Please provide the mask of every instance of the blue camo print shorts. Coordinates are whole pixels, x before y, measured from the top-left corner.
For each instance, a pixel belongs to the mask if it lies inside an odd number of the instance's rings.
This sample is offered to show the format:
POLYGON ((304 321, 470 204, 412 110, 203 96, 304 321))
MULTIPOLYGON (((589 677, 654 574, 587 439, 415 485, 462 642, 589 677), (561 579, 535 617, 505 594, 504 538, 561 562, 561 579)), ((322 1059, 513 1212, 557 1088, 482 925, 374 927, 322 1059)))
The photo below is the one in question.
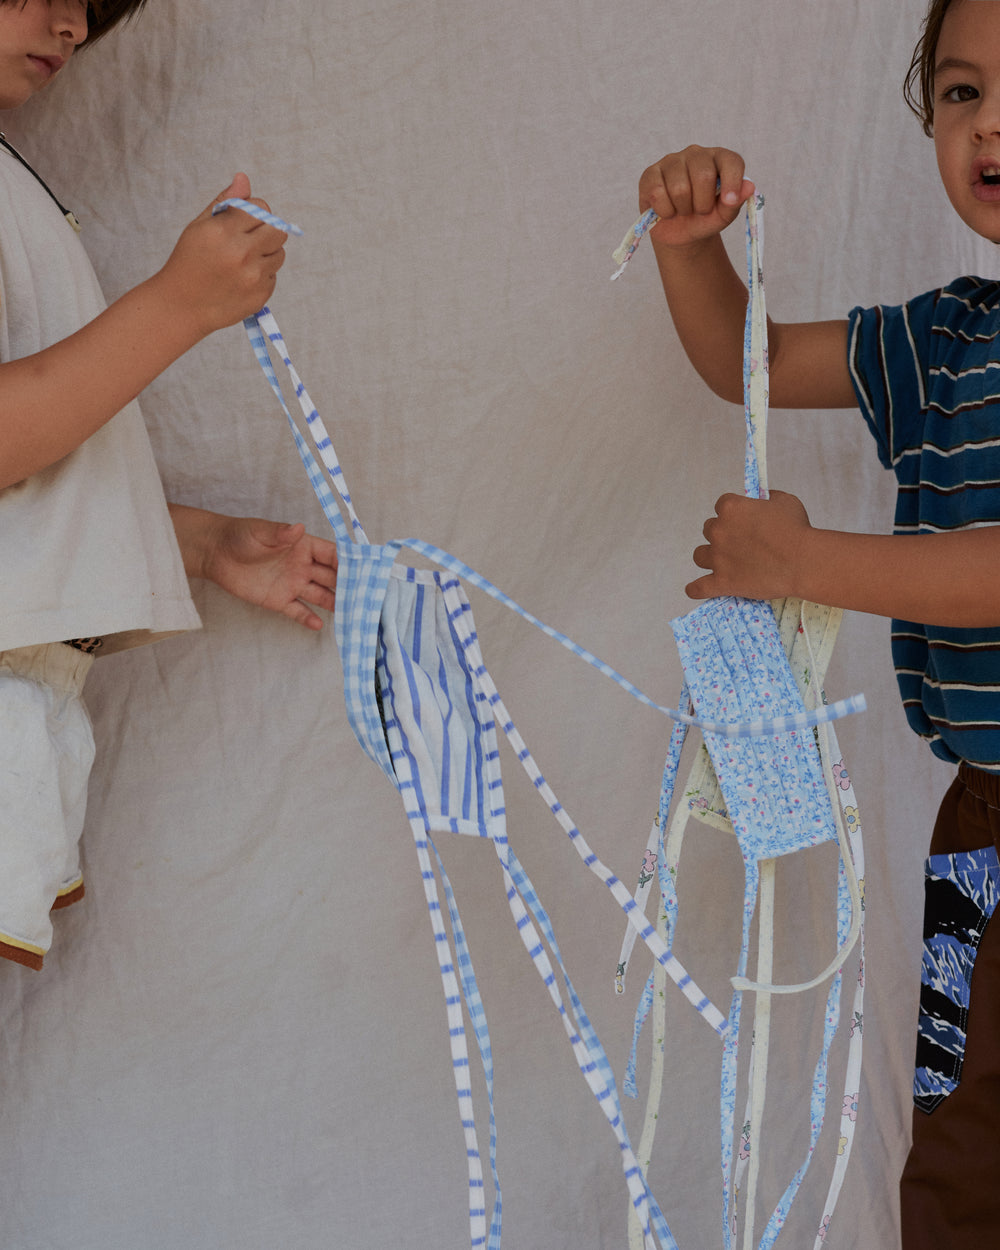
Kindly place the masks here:
POLYGON ((924 937, 917 1050, 914 1079, 914 1105, 929 1114, 958 1086, 963 1065, 972 976, 979 945, 1000 896, 1000 864, 995 846, 967 852, 933 855, 926 861, 924 937))

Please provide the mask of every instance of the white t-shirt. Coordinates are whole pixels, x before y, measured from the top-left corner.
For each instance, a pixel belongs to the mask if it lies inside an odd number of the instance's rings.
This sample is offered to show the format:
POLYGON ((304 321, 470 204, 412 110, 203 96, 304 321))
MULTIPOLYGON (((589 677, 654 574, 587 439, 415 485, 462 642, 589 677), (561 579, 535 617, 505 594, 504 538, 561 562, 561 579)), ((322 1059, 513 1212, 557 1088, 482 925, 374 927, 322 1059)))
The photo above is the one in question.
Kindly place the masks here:
MULTIPOLYGON (((0 650, 79 637, 104 637, 103 653, 142 644, 162 635, 200 627, 138 403, 132 402, 70 455, 24 481, 0 490, 0 650)), ((68 336, 99 314, 107 305, 78 236, 41 185, 12 155, 0 148, 0 361, 31 355, 68 336)))

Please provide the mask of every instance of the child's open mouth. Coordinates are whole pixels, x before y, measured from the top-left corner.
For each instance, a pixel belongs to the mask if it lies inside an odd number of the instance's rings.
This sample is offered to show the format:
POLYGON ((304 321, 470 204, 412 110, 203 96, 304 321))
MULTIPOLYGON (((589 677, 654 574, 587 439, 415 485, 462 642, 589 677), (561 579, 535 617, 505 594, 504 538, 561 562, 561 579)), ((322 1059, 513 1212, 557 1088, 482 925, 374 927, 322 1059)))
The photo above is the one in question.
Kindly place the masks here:
POLYGON ((973 196, 981 202, 994 205, 1000 203, 1000 158, 985 157, 974 166, 971 172, 973 178, 972 189, 973 196))

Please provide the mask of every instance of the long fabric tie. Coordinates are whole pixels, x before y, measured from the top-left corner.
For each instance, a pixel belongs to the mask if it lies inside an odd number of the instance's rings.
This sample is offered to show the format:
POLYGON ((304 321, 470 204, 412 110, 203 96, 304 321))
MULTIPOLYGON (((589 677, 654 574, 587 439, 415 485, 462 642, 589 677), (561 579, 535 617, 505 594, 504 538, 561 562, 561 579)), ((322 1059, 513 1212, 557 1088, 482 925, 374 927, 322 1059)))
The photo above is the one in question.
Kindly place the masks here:
MULTIPOLYGON (((676 723, 671 738, 691 724, 724 741, 757 740, 817 726, 865 707, 858 695, 832 706, 798 707, 773 716, 765 706, 756 714, 712 718, 660 705, 587 650, 539 620, 453 555, 415 538, 371 545, 359 520, 331 440, 290 359, 274 316, 266 308, 245 323, 254 353, 287 418, 310 481, 334 531, 340 561, 335 629, 343 666, 348 717, 361 746, 399 790, 410 821, 433 930, 447 1009, 457 1096, 469 1162, 470 1246, 500 1250, 501 1209, 492 1090, 493 1061, 486 1021, 456 900, 430 831, 474 833, 492 840, 514 924, 561 1018, 578 1065, 616 1137, 635 1218, 645 1250, 669 1250, 676 1244, 628 1141, 610 1065, 567 974, 549 918, 509 844, 496 747, 497 725, 586 866, 609 888, 636 934, 718 1036, 725 1037, 733 1026, 696 986, 622 882, 597 858, 545 780, 511 720, 484 663, 462 581, 482 590, 616 683, 632 697, 676 723), (477 807, 436 815, 421 761, 422 748, 405 720, 413 690, 403 690, 420 676, 410 652, 415 645, 412 620, 404 643, 396 644, 390 608, 398 592, 406 586, 414 604, 440 600, 459 673, 465 673, 468 721, 481 776, 477 807), (472 1025, 486 1080, 490 1111, 490 1165, 496 1198, 489 1222, 472 1102, 463 1003, 472 1025), (270 357, 276 351, 289 374, 305 424, 301 429, 286 404, 270 357), (406 547, 446 570, 441 574, 399 567, 396 560, 406 547), (447 905, 442 909, 435 882, 436 862, 447 905)), ((239 209, 295 234, 298 229, 246 202, 231 199, 215 210, 239 209)), ((455 692, 442 686, 435 698, 450 704, 455 692)), ((420 710, 411 728, 421 737, 420 710)))

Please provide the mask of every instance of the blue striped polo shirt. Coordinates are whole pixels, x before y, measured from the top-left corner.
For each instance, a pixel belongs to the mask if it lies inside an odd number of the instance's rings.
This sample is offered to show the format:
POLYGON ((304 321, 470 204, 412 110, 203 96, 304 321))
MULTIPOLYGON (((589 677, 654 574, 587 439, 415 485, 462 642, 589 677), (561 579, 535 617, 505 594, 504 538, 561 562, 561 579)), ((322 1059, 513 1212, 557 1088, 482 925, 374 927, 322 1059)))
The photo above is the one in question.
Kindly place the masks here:
MULTIPOLYGON (((938 533, 1000 524, 1000 282, 965 277, 899 306, 852 310, 849 320, 849 368, 861 411, 876 440, 881 463, 894 471, 898 484, 894 531, 900 534, 938 533)), ((1000 628, 970 629, 935 627, 893 620, 892 649, 899 687, 909 723, 939 757, 1000 772, 1000 628)))

